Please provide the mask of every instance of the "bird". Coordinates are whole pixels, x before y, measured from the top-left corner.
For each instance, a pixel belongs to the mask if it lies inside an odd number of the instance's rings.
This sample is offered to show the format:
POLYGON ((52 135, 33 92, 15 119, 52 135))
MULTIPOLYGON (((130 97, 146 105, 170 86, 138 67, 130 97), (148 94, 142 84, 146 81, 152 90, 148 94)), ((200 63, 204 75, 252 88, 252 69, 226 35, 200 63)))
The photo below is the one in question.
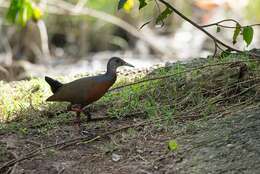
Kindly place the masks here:
POLYGON ((80 129, 80 114, 83 113, 88 116, 87 117, 89 121, 91 119, 91 115, 89 111, 85 112, 84 108, 89 105, 98 100, 102 97, 115 82, 117 78, 117 67, 124 66, 135 67, 122 59, 118 57, 111 57, 107 64, 107 69, 105 73, 100 75, 94 76, 89 76, 78 79, 64 84, 50 77, 45 76, 45 80, 49 85, 53 94, 49 97, 48 97, 46 101, 57 102, 68 102, 70 103, 67 108, 68 111, 72 111, 76 112, 76 119, 75 121, 80 129))

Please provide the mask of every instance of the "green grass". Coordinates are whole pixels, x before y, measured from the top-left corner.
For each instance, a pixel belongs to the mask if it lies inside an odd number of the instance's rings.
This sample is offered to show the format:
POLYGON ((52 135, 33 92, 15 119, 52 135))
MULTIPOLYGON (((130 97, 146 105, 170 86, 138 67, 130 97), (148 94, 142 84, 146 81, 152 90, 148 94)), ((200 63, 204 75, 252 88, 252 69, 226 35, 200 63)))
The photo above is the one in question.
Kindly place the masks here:
MULTIPOLYGON (((169 126, 173 121, 177 121, 181 119, 186 120, 188 116, 191 119, 203 118, 207 118, 225 111, 230 108, 243 106, 243 102, 252 104, 258 101, 253 97, 259 92, 258 81, 251 80, 260 76, 260 67, 258 62, 250 61, 248 57, 243 55, 232 54, 220 59, 202 59, 194 60, 186 64, 179 62, 172 66, 159 68, 148 74, 138 74, 132 77, 130 81, 137 81, 150 78, 171 75, 170 77, 146 82, 126 87, 116 91, 109 92, 100 100, 91 106, 96 110, 101 108, 105 108, 104 112, 112 117, 126 117, 132 114, 137 113, 149 119, 164 118, 169 126), (236 65, 231 66, 224 63, 238 60, 243 61, 247 68, 244 76, 239 79, 240 66, 236 65), (253 88, 249 89, 252 85, 257 85, 253 88), (245 90, 248 90, 242 94, 239 94, 245 90), (220 63, 224 65, 215 65, 220 63)), ((69 123, 73 118, 71 113, 55 114, 59 111, 66 109, 66 103, 45 102, 45 100, 51 93, 49 87, 43 79, 37 78, 29 80, 9 83, 0 82, 0 120, 2 124, 0 124, 0 132, 18 132, 22 134, 30 134, 33 128, 38 134, 47 134, 49 130, 59 126, 60 123, 69 123)), ((130 82, 124 77, 120 77, 115 85, 116 87, 130 82)), ((76 77, 62 79, 62 81, 70 81, 76 77)))

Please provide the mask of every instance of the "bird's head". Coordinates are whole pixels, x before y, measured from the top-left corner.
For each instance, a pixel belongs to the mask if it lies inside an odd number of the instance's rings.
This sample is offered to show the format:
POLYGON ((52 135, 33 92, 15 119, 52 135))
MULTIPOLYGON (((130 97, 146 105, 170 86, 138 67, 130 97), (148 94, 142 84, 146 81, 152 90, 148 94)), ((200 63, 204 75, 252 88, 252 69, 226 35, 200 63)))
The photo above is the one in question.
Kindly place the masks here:
POLYGON ((121 66, 127 66, 134 67, 134 66, 126 62, 122 59, 118 57, 113 57, 111 58, 110 58, 107 65, 107 69, 109 72, 113 72, 115 73, 117 68, 121 66))

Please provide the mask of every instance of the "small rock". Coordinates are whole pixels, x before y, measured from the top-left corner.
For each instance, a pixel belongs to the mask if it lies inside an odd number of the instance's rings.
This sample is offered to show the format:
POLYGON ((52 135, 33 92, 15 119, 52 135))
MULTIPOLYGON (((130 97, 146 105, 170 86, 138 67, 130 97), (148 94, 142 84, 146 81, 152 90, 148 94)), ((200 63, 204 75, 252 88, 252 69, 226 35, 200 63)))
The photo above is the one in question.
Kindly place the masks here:
POLYGON ((137 153, 138 153, 142 154, 143 152, 143 150, 139 149, 137 149, 137 153))
POLYGON ((233 144, 227 144, 228 149, 229 148, 233 147, 233 144))
POLYGON ((158 166, 154 166, 154 169, 158 170, 160 168, 158 166))
POLYGON ((112 156, 112 161, 116 162, 120 160, 122 157, 122 155, 120 155, 113 153, 112 156))

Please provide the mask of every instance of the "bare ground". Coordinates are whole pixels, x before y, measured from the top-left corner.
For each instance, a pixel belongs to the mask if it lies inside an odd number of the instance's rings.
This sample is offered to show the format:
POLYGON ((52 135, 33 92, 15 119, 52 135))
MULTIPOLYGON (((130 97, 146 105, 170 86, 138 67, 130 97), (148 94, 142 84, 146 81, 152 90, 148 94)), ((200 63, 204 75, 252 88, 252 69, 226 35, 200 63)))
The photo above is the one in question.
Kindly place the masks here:
MULTIPOLYGON (((5 168, 2 172, 11 173, 26 173, 52 174, 61 173, 65 174, 78 173, 78 174, 85 173, 111 173, 115 174, 134 173, 138 174, 153 173, 172 173, 183 174, 196 173, 200 174, 207 173, 240 173, 257 174, 260 170, 260 116, 259 107, 254 108, 250 107, 242 110, 234 114, 228 114, 221 118, 205 120, 204 119, 183 123, 172 123, 169 125, 160 125, 156 123, 129 129, 103 137, 91 143, 73 145, 63 149, 52 148, 43 151, 34 157, 23 161, 9 168, 5 168), (177 140, 179 147, 176 152, 171 152, 167 147, 167 142, 172 139, 177 140)), ((0 162, 1 166, 9 160, 20 157, 34 149, 52 144, 59 143, 80 136, 76 127, 72 124, 61 124, 60 126, 44 135, 32 134, 25 136, 11 133, 1 135, 0 145, 1 149, 0 153, 1 155, 0 162)), ((109 131, 128 125, 138 124, 145 118, 125 118, 117 120, 107 120, 91 122, 84 124, 90 138, 109 131)), ((103 112, 95 112, 94 117, 104 116, 103 112)))
MULTIPOLYGON (((131 89, 131 95, 124 96, 114 92, 112 103, 109 95, 93 109, 93 118, 109 118, 86 122, 84 116, 82 117, 87 135, 83 136, 79 134, 78 129, 73 123, 74 114, 58 114, 48 113, 58 111, 62 106, 56 108, 54 104, 48 110, 36 109, 32 106, 19 112, 26 113, 25 118, 20 117, 11 121, 21 125, 11 124, 4 130, 0 130, 0 173, 57 174, 69 174, 73 173, 80 174, 96 173, 107 174, 124 174, 128 173, 139 174, 205 174, 212 173, 221 174, 225 173, 230 174, 241 173, 256 174, 260 173, 260 131, 259 78, 257 64, 250 65, 239 62, 231 62, 227 66, 215 67, 207 64, 203 67, 211 67, 201 74, 201 70, 194 70, 193 74, 195 78, 189 74, 177 77, 175 72, 174 78, 162 79, 160 84, 155 82, 149 85, 131 89), (177 141, 177 149, 170 150, 167 143, 171 140, 177 141), (111 106, 120 118, 116 119, 108 117, 111 106), (152 95, 155 106, 145 104, 144 96, 149 100, 152 95), (165 105, 174 105, 177 112, 173 112, 171 107, 165 112, 165 105), (152 107, 156 112, 149 112, 152 107), (22 124, 24 118, 26 125, 22 124), (123 112, 119 108, 124 108, 123 112), (124 114, 129 114, 125 118, 124 114)), ((37 100, 36 93, 33 99, 37 100)), ((217 65, 228 64, 224 62, 217 65)), ((41 94, 38 100, 42 99, 41 94)), ((21 116, 21 113, 14 113, 21 116)))

